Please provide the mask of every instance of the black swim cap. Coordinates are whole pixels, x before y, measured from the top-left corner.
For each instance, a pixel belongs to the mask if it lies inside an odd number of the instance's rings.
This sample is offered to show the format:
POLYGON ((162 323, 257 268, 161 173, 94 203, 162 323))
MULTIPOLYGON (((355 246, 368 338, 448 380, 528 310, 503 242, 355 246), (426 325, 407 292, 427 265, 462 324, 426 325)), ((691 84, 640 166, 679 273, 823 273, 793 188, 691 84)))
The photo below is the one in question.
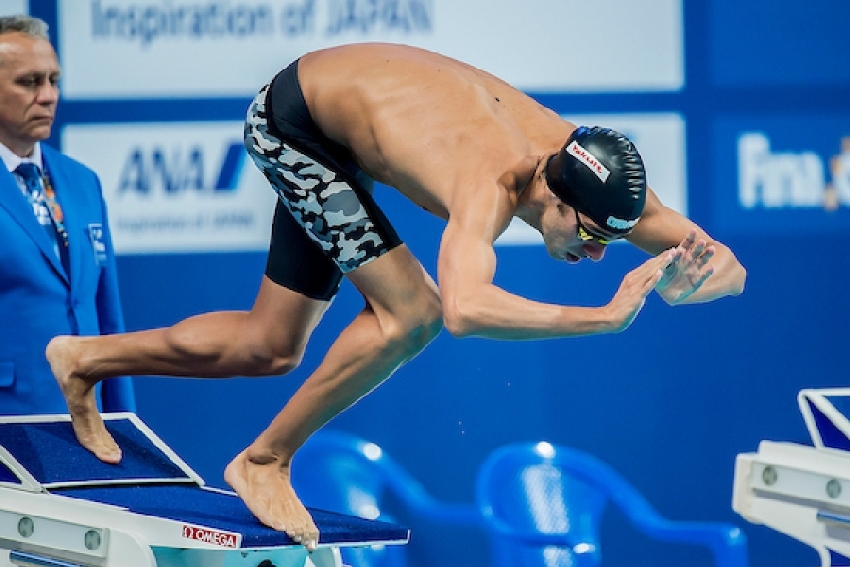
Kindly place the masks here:
POLYGON ((626 235, 633 229, 643 211, 646 197, 646 177, 642 159, 633 143, 619 132, 606 128, 581 126, 574 131, 561 150, 550 158, 545 168, 546 179, 550 189, 565 203, 593 220, 599 227, 618 235, 626 235))

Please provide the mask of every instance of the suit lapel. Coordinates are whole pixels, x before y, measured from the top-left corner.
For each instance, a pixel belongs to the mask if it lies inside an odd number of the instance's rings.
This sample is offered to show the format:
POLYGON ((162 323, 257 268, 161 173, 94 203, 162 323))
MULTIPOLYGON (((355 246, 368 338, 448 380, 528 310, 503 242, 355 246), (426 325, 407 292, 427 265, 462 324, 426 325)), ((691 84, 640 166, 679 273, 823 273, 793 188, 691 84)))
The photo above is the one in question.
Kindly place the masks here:
POLYGON ((15 176, 4 168, 0 166, 0 206, 8 211, 11 216, 19 225, 25 234, 36 243, 44 256, 58 274, 67 282, 67 277, 59 259, 53 248, 53 244, 44 228, 37 220, 30 204, 19 188, 15 176))

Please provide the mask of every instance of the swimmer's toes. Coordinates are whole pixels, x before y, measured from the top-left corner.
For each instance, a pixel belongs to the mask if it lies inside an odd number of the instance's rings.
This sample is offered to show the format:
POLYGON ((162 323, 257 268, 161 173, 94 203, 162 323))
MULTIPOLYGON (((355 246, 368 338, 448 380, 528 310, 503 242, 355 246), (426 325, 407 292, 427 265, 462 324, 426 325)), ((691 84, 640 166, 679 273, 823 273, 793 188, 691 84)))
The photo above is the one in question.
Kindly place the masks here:
POLYGON ((98 457, 105 462, 113 464, 117 464, 122 459, 122 451, 115 441, 110 436, 107 441, 102 445, 102 449, 98 457))
POLYGON ((75 425, 75 433, 80 444, 95 455, 101 461, 111 464, 117 464, 122 459, 122 453, 120 448, 111 436, 105 429, 99 434, 87 428, 77 428, 75 425))
POLYGON ((119 463, 122 457, 122 452, 115 442, 109 438, 110 443, 103 440, 97 440, 88 445, 84 444, 99 460, 109 464, 115 464, 119 463))
POLYGON ((294 529, 284 530, 294 542, 304 545, 308 550, 312 551, 316 549, 317 547, 319 536, 318 532, 315 528, 311 529, 307 526, 302 525, 299 529, 294 529))
POLYGON ((319 535, 317 531, 308 534, 304 539, 303 544, 309 551, 314 551, 317 547, 319 539, 319 535))
POLYGON ((116 464, 120 463, 122 456, 121 450, 108 450, 108 449, 101 452, 96 453, 96 456, 102 461, 108 464, 116 464))

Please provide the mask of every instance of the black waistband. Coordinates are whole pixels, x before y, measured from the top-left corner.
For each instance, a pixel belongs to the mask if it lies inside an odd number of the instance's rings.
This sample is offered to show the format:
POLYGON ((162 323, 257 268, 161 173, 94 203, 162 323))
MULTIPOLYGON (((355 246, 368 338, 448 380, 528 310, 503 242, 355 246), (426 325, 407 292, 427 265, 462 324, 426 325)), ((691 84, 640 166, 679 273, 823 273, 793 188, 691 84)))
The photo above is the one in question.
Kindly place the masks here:
POLYGON ((298 79, 298 65, 300 60, 296 60, 287 67, 278 73, 272 81, 266 98, 266 108, 268 115, 278 134, 284 134, 280 137, 291 137, 322 138, 323 135, 312 119, 298 79))
MULTIPOLYGON (((268 125, 271 134, 287 142, 335 170, 349 174, 353 180, 359 177, 362 173, 354 158, 347 149, 326 137, 315 123, 312 118, 298 78, 298 59, 276 75, 272 81, 266 97, 266 111, 269 118, 268 125)), ((367 189, 372 184, 364 182, 367 189)))

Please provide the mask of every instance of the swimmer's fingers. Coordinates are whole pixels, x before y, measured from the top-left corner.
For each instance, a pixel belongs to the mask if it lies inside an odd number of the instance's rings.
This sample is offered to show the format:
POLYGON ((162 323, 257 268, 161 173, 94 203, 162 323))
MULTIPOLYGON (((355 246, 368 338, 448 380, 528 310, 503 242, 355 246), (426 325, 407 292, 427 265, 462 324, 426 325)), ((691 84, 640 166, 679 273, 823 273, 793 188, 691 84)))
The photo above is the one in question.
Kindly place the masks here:
POLYGON ((692 228, 677 247, 683 251, 687 251, 691 250, 694 246, 697 238, 697 233, 696 229, 692 228))
POLYGON ((655 257, 648 260, 641 266, 632 273, 641 273, 644 283, 650 287, 646 291, 646 295, 656 286, 667 273, 670 268, 674 266, 681 253, 676 249, 671 249, 655 257))
POLYGON ((693 291, 691 294, 700 288, 704 284, 707 279, 713 275, 714 271, 714 267, 709 265, 706 269, 701 272, 698 280, 693 283, 693 291))
POLYGON ((695 258, 697 262, 698 267, 702 268, 704 266, 712 259, 716 251, 715 246, 707 246, 701 254, 695 258))
POLYGON ((663 276, 665 268, 672 262, 675 255, 672 251, 668 251, 658 256, 651 258, 627 274, 624 278, 613 299, 605 308, 608 320, 611 325, 610 332, 620 332, 628 328, 645 304, 646 297, 656 286, 663 276))
POLYGON ((714 246, 709 245, 703 240, 696 242, 693 248, 689 253, 684 255, 679 261, 678 271, 682 273, 692 284, 702 279, 704 270, 714 256, 716 250, 714 246))
POLYGON ((677 264, 683 256, 682 250, 678 248, 672 248, 646 261, 643 266, 650 270, 661 270, 665 275, 669 274, 671 270, 675 270, 677 264))
POLYGON ((640 294, 644 297, 649 294, 663 276, 666 269, 673 261, 675 254, 671 251, 667 251, 661 255, 651 258, 627 274, 622 281, 618 294, 625 294, 636 293, 640 294))
POLYGON ((707 279, 713 275, 714 267, 708 263, 714 257, 715 250, 713 246, 707 246, 703 241, 695 244, 694 249, 683 255, 676 261, 669 264, 655 289, 669 305, 676 305, 681 303, 700 289, 707 279))

